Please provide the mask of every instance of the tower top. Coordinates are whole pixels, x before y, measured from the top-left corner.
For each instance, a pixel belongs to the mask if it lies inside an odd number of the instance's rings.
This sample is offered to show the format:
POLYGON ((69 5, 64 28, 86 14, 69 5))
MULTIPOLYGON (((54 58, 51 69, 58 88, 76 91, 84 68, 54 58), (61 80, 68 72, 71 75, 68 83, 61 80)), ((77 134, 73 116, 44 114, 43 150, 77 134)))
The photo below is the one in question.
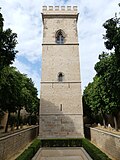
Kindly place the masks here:
POLYGON ((43 11, 42 9, 43 13, 45 11, 73 11, 71 12, 76 11, 78 10, 77 7, 78 6, 66 6, 68 7, 64 6, 43 6, 43 11))
POLYGON ((76 21, 78 19, 78 15, 79 15, 78 11, 77 6, 43 6, 42 13, 42 18, 44 22, 44 18, 51 17, 49 18, 53 17, 70 18, 71 17, 72 18, 76 18, 76 21))

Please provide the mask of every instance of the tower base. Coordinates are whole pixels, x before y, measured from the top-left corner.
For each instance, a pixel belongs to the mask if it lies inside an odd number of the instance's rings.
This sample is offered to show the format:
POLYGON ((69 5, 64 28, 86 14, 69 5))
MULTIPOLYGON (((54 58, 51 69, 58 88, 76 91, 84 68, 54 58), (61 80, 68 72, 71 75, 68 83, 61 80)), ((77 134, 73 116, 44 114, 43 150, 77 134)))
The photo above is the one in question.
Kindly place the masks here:
POLYGON ((58 114, 54 115, 50 114, 45 114, 40 116, 40 121, 39 136, 41 139, 52 138, 82 138, 84 137, 83 130, 83 124, 81 123, 83 118, 83 116, 78 114, 66 114, 62 115, 58 114))

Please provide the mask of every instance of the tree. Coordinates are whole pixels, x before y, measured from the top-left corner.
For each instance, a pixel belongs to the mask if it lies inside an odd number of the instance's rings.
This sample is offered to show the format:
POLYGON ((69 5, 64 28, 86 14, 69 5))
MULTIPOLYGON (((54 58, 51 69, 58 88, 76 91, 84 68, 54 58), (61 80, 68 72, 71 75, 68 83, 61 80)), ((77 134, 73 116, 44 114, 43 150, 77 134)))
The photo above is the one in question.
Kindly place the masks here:
POLYGON ((114 117, 115 129, 118 130, 117 123, 117 115, 120 110, 120 18, 119 18, 116 13, 115 17, 110 19, 106 21, 103 25, 106 30, 106 33, 103 38, 105 39, 105 43, 104 41, 105 47, 109 50, 114 51, 114 52, 107 54, 109 53, 104 53, 99 56, 99 60, 101 60, 95 65, 95 69, 97 73, 97 74, 102 80, 103 81, 106 92, 109 98, 109 106, 107 112, 112 114, 114 117))
POLYGON ((18 112, 17 121, 18 121, 17 124, 17 130, 19 126, 20 116, 20 112, 23 107, 25 107, 26 111, 31 114, 30 115, 31 117, 32 113, 34 113, 36 107, 38 107, 37 102, 38 102, 37 99, 38 101, 37 94, 37 90, 34 86, 34 84, 31 78, 28 78, 27 75, 23 74, 19 74, 18 76, 19 76, 20 83, 19 88, 19 92, 17 104, 17 114, 18 112))
POLYGON ((116 120, 119 111, 120 111, 120 79, 120 74, 119 69, 117 65, 117 60, 115 54, 113 53, 110 54, 102 52, 104 53, 100 55, 99 58, 100 61, 96 63, 95 67, 96 73, 97 71, 97 76, 100 78, 102 83, 104 87, 104 90, 109 100, 107 106, 105 106, 106 108, 106 113, 111 114, 114 116, 115 129, 117 130, 118 129, 117 124, 117 118, 116 120))
POLYGON ((104 86, 101 81, 101 79, 97 76, 95 76, 92 83, 89 83, 87 87, 85 89, 83 94, 85 103, 89 108, 90 111, 92 111, 92 115, 95 117, 97 115, 101 115, 101 116, 103 120, 103 124, 105 128, 106 126, 106 122, 105 124, 106 115, 105 117, 106 110, 105 106, 107 106, 108 99, 104 90, 104 86))
POLYGON ((1 72, 0 85, 0 108, 4 111, 8 111, 8 120, 6 126, 5 132, 7 132, 9 119, 10 117, 11 112, 16 112, 17 108, 18 97, 19 91, 19 85, 20 83, 17 72, 14 67, 4 67, 1 72))
POLYGON ((0 111, 7 111, 8 113, 8 118, 5 130, 5 132, 7 132, 9 119, 10 117, 11 112, 17 112, 18 114, 17 128, 19 127, 20 111, 23 107, 26 107, 28 111, 32 114, 34 111, 38 101, 37 96, 37 90, 34 86, 34 83, 31 81, 33 80, 29 78, 24 74, 22 74, 13 67, 10 67, 10 66, 13 62, 15 58, 15 56, 18 51, 16 50, 15 49, 17 42, 16 37, 17 39, 17 35, 16 33, 12 33, 12 30, 11 29, 3 30, 4 20, 2 15, 0 12, 0 111))
POLYGON ((83 108, 83 116, 85 120, 85 123, 89 122, 89 124, 92 124, 94 121, 94 115, 91 109, 87 103, 86 100, 87 102, 87 94, 85 90, 87 89, 85 88, 82 98, 83 108))
POLYGON ((6 29, 4 32, 3 28, 4 22, 3 24, 4 20, 2 15, 0 12, 0 71, 3 67, 8 66, 13 63, 13 62, 15 58, 15 56, 18 51, 16 50, 15 49, 17 42, 16 37, 17 39, 17 35, 16 33, 12 33, 12 30, 10 29, 6 29))
POLYGON ((115 17, 108 20, 103 24, 104 28, 106 29, 106 33, 103 38, 105 39, 105 42, 104 43, 106 47, 108 50, 112 50, 113 48, 116 57, 117 63, 117 65, 120 69, 120 18, 117 17, 117 13, 115 16, 115 17))
MULTIPOLYGON (((3 30, 3 22, 4 20, 2 14, 0 12, 0 34, 3 30)), ((0 9, 1 11, 1 7, 0 9)))
POLYGON ((13 112, 17 112, 18 115, 17 120, 17 128, 19 127, 20 113, 21 109, 24 107, 25 107, 27 111, 31 114, 36 111, 36 107, 38 107, 37 89, 34 86, 34 84, 31 79, 26 76, 27 75, 22 74, 13 67, 4 67, 1 72, 0 87, 0 109, 1 109, 8 112, 8 118, 6 127, 5 132, 7 132, 10 115, 13 112))
MULTIPOLYGON (((12 33, 12 30, 10 29, 8 29, 4 31, 3 28, 4 24, 4 20, 2 15, 0 12, 0 109, 6 111, 6 106, 9 107, 6 105, 10 104, 8 114, 8 120, 11 112, 15 111, 14 100, 14 93, 16 94, 15 87, 16 84, 14 84, 15 76, 14 74, 13 76, 14 69, 9 67, 9 65, 13 63, 15 56, 15 55, 17 52, 15 49, 17 42, 16 37, 17 39, 17 35, 16 33, 12 33), (15 91, 15 92, 12 93, 13 89, 15 91), (12 83, 13 87, 11 86, 10 86, 12 83), (13 98, 12 95, 10 94, 13 94, 13 98), (12 97, 12 99, 10 98, 12 97)), ((7 132, 7 127, 8 123, 6 126, 6 130, 7 132)), ((16 85, 16 89, 17 91, 17 87, 16 85)))
POLYGON ((33 113, 35 116, 37 111, 38 113, 39 101, 39 100, 37 96, 37 90, 34 86, 34 82, 33 84, 32 79, 27 79, 27 83, 26 86, 27 84, 26 88, 27 87, 29 91, 28 98, 28 102, 25 106, 26 111, 30 114, 30 120, 29 124, 31 124, 31 117, 33 113))
POLYGON ((120 109, 120 18, 117 17, 117 13, 115 16, 115 17, 110 19, 106 21, 103 25, 106 30, 106 34, 103 37, 105 41, 104 43, 106 48, 107 49, 112 51, 112 53, 107 53, 103 52, 100 56, 99 54, 99 63, 98 61, 95 65, 95 69, 97 73, 92 83, 89 84, 85 89, 84 93, 85 93, 84 97, 87 104, 91 109, 94 112, 101 112, 103 119, 104 127, 105 125, 105 118, 104 120, 105 114, 112 114, 114 118, 115 128, 117 130, 118 130, 117 121, 117 114, 119 113, 120 109))

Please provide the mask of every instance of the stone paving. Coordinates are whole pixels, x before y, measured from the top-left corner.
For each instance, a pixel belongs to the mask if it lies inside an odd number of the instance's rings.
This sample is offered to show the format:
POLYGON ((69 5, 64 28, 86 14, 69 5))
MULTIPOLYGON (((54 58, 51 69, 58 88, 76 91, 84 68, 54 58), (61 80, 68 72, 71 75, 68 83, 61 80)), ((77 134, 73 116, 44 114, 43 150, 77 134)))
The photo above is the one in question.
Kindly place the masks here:
POLYGON ((91 158, 82 147, 65 148, 64 148, 63 147, 61 148, 44 148, 40 149, 32 160, 92 160, 91 158))

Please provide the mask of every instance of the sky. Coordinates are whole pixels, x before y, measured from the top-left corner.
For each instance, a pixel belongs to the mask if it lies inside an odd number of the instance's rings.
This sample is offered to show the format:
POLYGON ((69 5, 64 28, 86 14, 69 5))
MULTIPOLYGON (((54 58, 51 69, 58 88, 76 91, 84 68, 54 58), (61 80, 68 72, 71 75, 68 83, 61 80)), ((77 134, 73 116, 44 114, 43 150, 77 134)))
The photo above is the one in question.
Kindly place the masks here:
POLYGON ((13 65, 22 73, 26 73, 30 79, 31 77, 33 81, 38 90, 38 96, 40 93, 41 67, 42 43, 42 20, 41 18, 42 6, 46 5, 49 6, 78 6, 79 17, 78 22, 79 47, 80 61, 81 76, 82 86, 82 91, 88 83, 92 81, 95 74, 94 65, 98 60, 98 56, 103 52, 101 51, 106 51, 104 44, 103 35, 105 34, 105 30, 103 27, 103 23, 110 18, 115 17, 115 12, 119 12, 120 10, 118 6, 119 0, 0 0, 1 11, 3 15, 4 19, 4 29, 11 28, 14 33, 17 33, 18 37, 17 39, 18 43, 16 48, 19 52, 17 53, 15 61, 13 65))

